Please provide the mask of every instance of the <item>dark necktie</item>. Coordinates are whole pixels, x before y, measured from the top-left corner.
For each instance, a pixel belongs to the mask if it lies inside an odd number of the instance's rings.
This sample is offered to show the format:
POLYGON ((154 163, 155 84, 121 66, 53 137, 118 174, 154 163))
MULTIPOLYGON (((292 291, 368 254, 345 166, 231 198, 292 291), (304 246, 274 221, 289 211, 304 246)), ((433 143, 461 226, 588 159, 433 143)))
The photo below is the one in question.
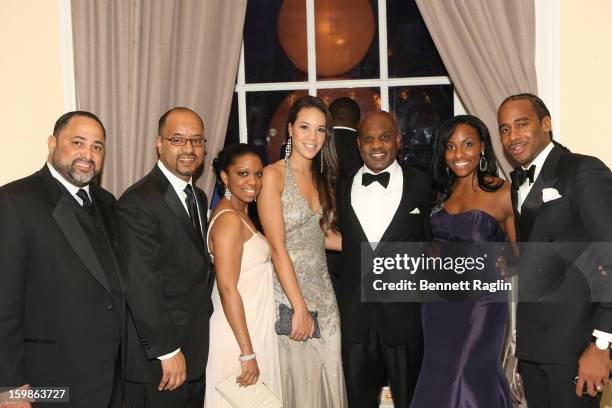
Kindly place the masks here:
POLYGON ((526 170, 521 167, 517 167, 511 174, 511 180, 513 185, 518 188, 524 184, 528 179, 531 185, 534 181, 535 170, 536 166, 532 165, 526 170))
POLYGON ((382 172, 377 174, 365 173, 362 174, 362 185, 367 186, 371 184, 375 181, 379 183, 385 188, 387 188, 390 178, 390 172, 382 172))
POLYGON ((187 196, 186 202, 190 218, 199 237, 203 239, 199 215, 196 201, 193 189, 191 184, 187 184, 184 190, 187 196))
POLYGON ((93 204, 89 196, 85 190, 83 189, 79 189, 76 194, 83 202, 82 207, 89 211, 87 212, 93 213, 93 204))

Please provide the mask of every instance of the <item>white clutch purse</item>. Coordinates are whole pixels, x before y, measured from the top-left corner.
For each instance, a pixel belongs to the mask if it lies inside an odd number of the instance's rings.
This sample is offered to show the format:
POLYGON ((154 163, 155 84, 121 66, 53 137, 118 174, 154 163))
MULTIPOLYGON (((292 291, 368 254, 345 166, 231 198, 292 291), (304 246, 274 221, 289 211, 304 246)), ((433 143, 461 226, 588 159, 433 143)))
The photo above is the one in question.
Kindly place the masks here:
POLYGON ((282 404, 278 397, 271 392, 264 383, 258 381, 257 383, 246 387, 240 387, 235 379, 241 375, 241 370, 216 385, 216 389, 227 401, 233 408, 282 408, 282 404))

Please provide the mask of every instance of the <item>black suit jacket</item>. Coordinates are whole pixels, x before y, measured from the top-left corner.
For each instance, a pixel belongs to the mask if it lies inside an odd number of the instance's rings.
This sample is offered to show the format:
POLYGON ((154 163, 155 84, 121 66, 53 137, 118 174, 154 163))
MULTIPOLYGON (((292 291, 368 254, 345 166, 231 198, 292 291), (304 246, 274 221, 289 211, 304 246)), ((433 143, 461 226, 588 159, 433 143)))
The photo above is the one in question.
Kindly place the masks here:
POLYGON ((340 174, 347 177, 355 174, 355 173, 363 164, 357 145, 357 140, 358 132, 354 130, 338 128, 334 128, 334 140, 340 167, 340 174))
MULTIPOLYGON (((126 282, 128 305, 130 312, 128 320, 127 379, 132 381, 154 383, 159 382, 162 374, 160 362, 157 357, 170 353, 180 347, 186 359, 188 381, 196 380, 203 375, 208 356, 209 318, 212 311, 211 294, 214 277, 209 263, 206 245, 203 237, 199 237, 189 218, 188 214, 171 184, 156 165, 148 175, 127 190, 119 200, 118 215, 121 222, 121 243, 126 265, 126 282)), ((207 200, 203 192, 196 187, 196 196, 200 210, 202 230, 206 231, 207 200)))
MULTIPOLYGON (((420 303, 382 302, 361 302, 361 245, 368 241, 351 203, 351 189, 356 170, 352 176, 340 179, 337 190, 337 201, 339 224, 342 235, 342 246, 341 261, 337 294, 341 320, 343 338, 349 342, 360 343, 366 342, 372 313, 375 313, 376 319, 386 343, 393 346, 422 338, 420 303)), ((426 221, 432 204, 431 180, 426 174, 412 167, 402 166, 404 186, 400 203, 390 224, 384 234, 380 242, 423 242, 429 235, 426 229, 428 225, 426 221), (409 214, 415 208, 419 208, 419 214, 409 214)), ((381 208, 381 212, 387 209, 381 208)))
MULTIPOLYGON (((45 165, 41 170, 28 177, 3 186, 0 193, 0 386, 20 386, 26 383, 36 386, 70 386, 70 403, 65 406, 106 407, 110 400, 123 325, 122 321, 124 298, 113 297, 111 283, 120 287, 119 276, 106 276, 101 264, 75 214, 76 201, 64 190, 45 165)), ((110 244, 116 252, 117 235, 113 216, 115 197, 95 184, 90 184, 90 193, 96 209, 104 222, 104 230, 110 244)), ((114 257, 115 269, 119 272, 119 260, 114 257)))
MULTIPOLYGON (((593 328, 612 333, 612 309, 610 283, 598 271, 598 265, 612 266, 612 176, 609 169, 599 160, 593 157, 574 154, 555 146, 550 153, 521 209, 521 214, 515 213, 518 239, 531 245, 521 245, 519 284, 520 301, 517 308, 517 356, 526 360, 550 364, 574 364, 590 342, 593 328), (543 188, 555 188, 561 197, 544 203, 542 199, 543 188)), ((517 205, 517 190, 512 188, 512 199, 515 210, 517 205)))

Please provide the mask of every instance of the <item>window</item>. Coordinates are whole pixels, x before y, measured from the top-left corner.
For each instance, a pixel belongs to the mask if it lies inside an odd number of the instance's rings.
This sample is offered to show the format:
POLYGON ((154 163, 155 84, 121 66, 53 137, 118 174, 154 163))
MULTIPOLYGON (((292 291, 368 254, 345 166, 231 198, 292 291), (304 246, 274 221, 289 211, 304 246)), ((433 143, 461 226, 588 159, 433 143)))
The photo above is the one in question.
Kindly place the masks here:
POLYGON ((341 96, 348 96, 358 102, 363 115, 382 108, 394 113, 398 120, 404 146, 400 157, 402 161, 427 169, 431 159, 430 148, 433 134, 441 122, 461 110, 444 66, 414 0, 259 0, 248 2, 244 31, 244 40, 226 143, 247 142, 257 147, 267 163, 279 159, 281 147, 286 139, 285 121, 290 107, 294 100, 306 94, 316 95, 328 103, 341 96))

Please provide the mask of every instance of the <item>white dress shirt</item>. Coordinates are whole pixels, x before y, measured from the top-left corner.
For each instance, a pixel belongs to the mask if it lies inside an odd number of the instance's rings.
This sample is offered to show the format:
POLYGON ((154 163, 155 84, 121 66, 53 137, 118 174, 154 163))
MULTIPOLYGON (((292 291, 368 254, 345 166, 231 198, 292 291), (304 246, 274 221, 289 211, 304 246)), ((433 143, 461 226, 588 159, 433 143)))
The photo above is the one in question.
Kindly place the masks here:
MULTIPOLYGON (((552 150, 554 146, 553 142, 549 142, 549 144, 539 153, 531 164, 527 168, 523 167, 526 171, 531 165, 535 165, 534 174, 533 180, 535 181, 539 175, 546 159, 552 150)), ((518 192, 518 209, 519 215, 521 212, 521 208, 526 198, 531 190, 534 183, 530 183, 528 180, 519 187, 518 192)))
POLYGON ((353 180, 351 192, 351 204, 370 243, 375 243, 379 242, 392 220, 399 206, 402 195, 403 187, 403 171, 397 161, 393 161, 391 165, 379 173, 386 171, 390 173, 389 183, 386 189, 378 182, 373 182, 367 186, 362 186, 362 177, 363 173, 379 174, 373 172, 365 165, 358 170, 353 180))
POLYGON ((92 202, 91 195, 89 191, 89 184, 83 187, 79 187, 74 185, 68 181, 47 161, 47 166, 52 176, 61 183, 81 206, 83 205, 83 200, 76 193, 81 189, 85 190, 87 194, 92 202))

